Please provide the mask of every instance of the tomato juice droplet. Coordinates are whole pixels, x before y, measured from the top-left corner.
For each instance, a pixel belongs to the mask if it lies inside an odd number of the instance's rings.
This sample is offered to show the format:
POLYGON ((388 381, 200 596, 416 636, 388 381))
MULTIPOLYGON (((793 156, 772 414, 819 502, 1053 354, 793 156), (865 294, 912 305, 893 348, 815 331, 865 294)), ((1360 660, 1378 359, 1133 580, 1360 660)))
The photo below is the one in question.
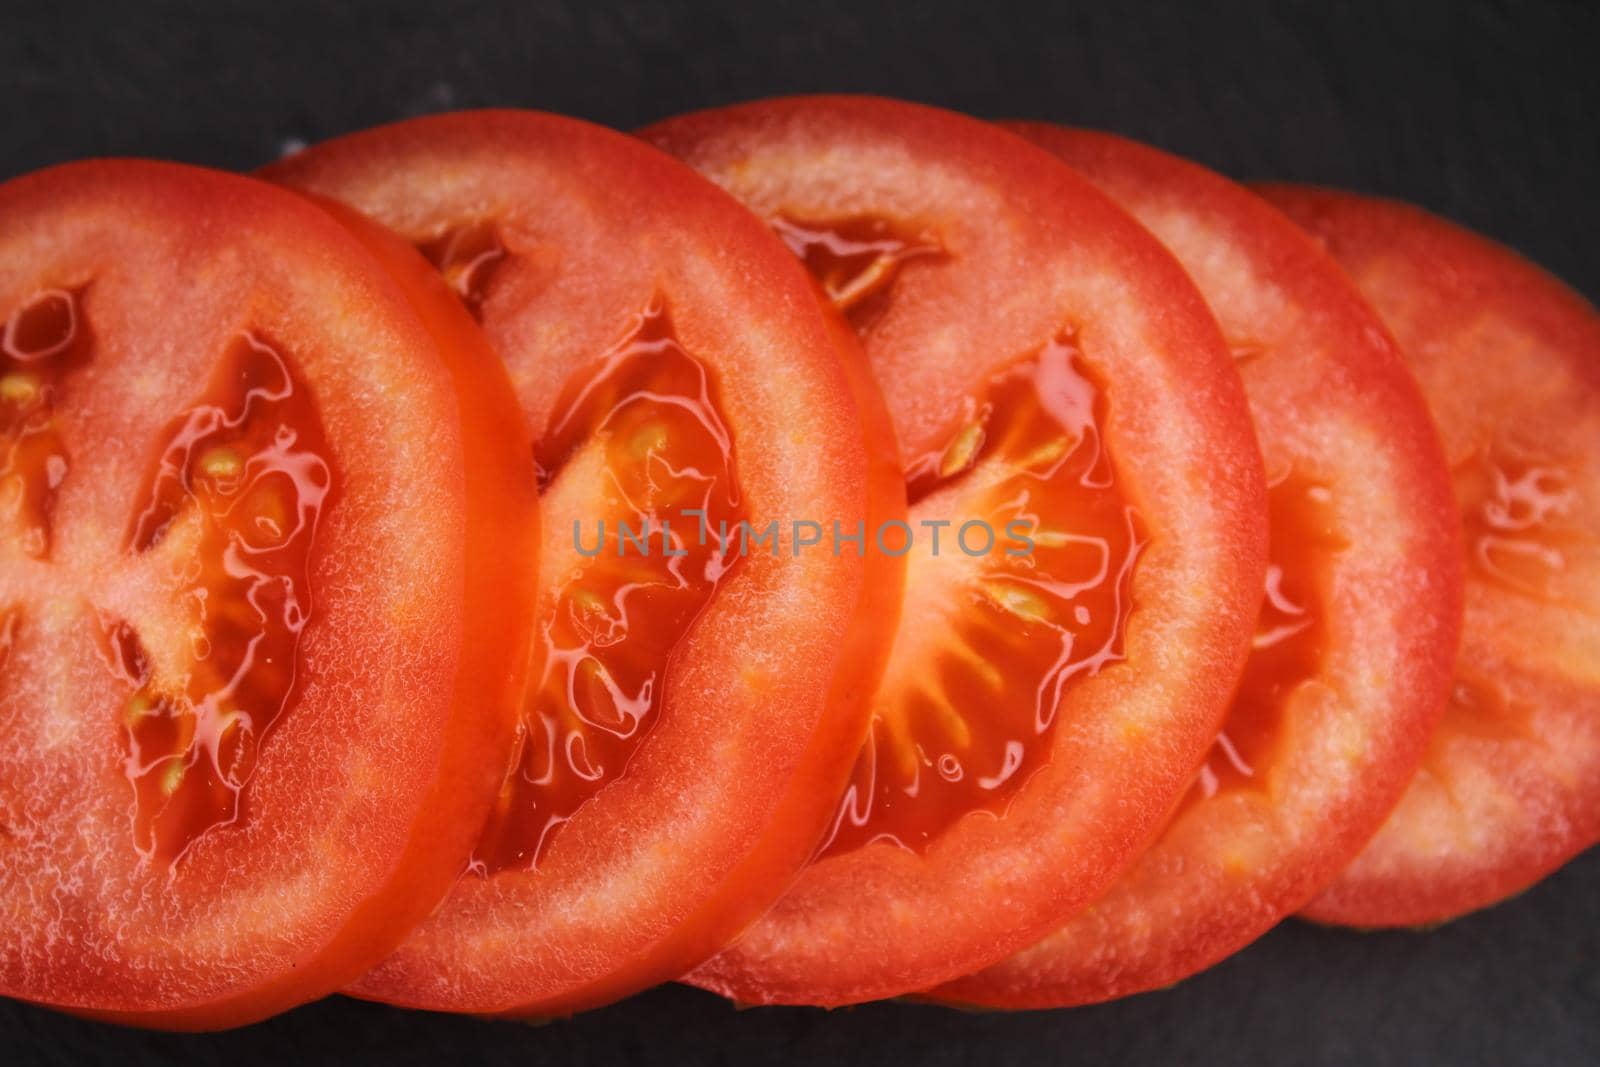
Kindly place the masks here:
POLYGON ((610 782, 617 781, 660 715, 674 651, 725 578, 737 567, 738 543, 720 535, 743 520, 731 438, 710 370, 678 343, 664 302, 657 300, 637 316, 614 347, 571 377, 536 448, 536 467, 551 519, 560 551, 548 563, 549 592, 542 604, 543 673, 524 710, 514 764, 470 868, 480 874, 534 867, 563 824, 610 782), (601 551, 587 553, 592 533, 581 534, 572 524, 601 529, 601 551))
POLYGON ((281 351, 255 333, 244 333, 227 348, 203 396, 168 426, 126 536, 129 553, 168 559, 168 572, 181 577, 187 627, 178 632, 139 633, 125 621, 102 616, 103 651, 110 668, 133 687, 121 715, 126 745, 125 770, 135 794, 134 843, 145 854, 174 863, 204 832, 237 821, 263 738, 294 701, 300 640, 314 607, 309 573, 318 524, 336 492, 334 469, 314 400, 281 351), (163 655, 150 652, 158 641, 163 655))
POLYGON ((920 850, 957 820, 975 811, 998 815, 1047 756, 1058 705, 1069 686, 1120 660, 1132 601, 1132 575, 1145 539, 1138 516, 1122 494, 1103 442, 1106 402, 1069 332, 995 375, 964 401, 937 446, 909 459, 905 476, 917 542, 909 557, 904 619, 874 701, 873 727, 820 855, 841 853, 879 839, 920 850))

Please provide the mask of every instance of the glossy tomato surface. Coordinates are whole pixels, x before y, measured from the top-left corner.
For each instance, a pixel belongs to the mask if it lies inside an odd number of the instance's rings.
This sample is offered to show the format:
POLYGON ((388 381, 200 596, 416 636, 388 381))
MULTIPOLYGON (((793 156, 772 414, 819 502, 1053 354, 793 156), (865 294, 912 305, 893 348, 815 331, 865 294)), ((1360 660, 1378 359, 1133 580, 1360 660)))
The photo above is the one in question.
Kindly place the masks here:
POLYGON ((1346 193, 1270 185, 1261 192, 1309 231, 1341 263, 1393 333, 1420 382, 1443 436, 1465 542, 1465 619, 1450 705, 1404 800, 1360 857, 1304 914, 1320 921, 1362 926, 1421 925, 1447 920, 1520 891, 1600 839, 1600 318, 1593 306, 1517 254, 1413 207, 1346 193))
POLYGON ((738 941, 688 978, 742 1002, 840 1004, 905 993, 968 973, 1028 944, 1101 891, 1149 837, 1187 784, 1217 726, 1247 649, 1265 564, 1265 484, 1238 374, 1210 312, 1177 263, 1123 211, 1052 157, 1006 131, 948 112, 878 99, 817 97, 767 101, 673 118, 642 133, 726 187, 774 229, 806 263, 861 336, 899 437, 912 526, 902 623, 874 704, 874 723, 822 850, 792 891, 738 941))
POLYGON ((534 444, 548 531, 541 552, 546 582, 538 612, 542 661, 522 708, 521 731, 498 806, 453 896, 395 955, 354 987, 355 994, 418 1007, 502 1014, 557 1013, 592 1006, 683 973, 733 936, 785 888, 818 841, 866 725, 866 697, 881 666, 899 602, 900 560, 833 539, 904 515, 892 433, 854 338, 828 316, 805 272, 756 218, 687 167, 638 141, 585 123, 536 113, 490 112, 420 119, 322 144, 271 169, 273 179, 348 203, 423 248, 479 320, 511 373, 534 444))
POLYGON ((1179 258, 1213 309, 1242 373, 1266 463, 1271 513, 1266 594, 1244 676, 1222 730, 1171 823, 1109 893, 1036 945, 987 970, 940 988, 936 998, 1006 1007, 1049 1007, 1097 1001, 1170 985, 1233 953, 1305 903, 1352 859, 1402 795, 1448 696, 1461 616, 1460 542, 1448 471, 1423 398, 1391 339, 1341 270, 1294 225, 1251 192, 1194 164, 1118 137, 1033 122, 1007 126, 1062 158, 1129 210, 1179 258))
POLYGON ((510 385, 483 339, 418 256, 369 224, 254 180, 165 164, 99 161, 47 170, 0 186, 0 412, 5 435, 0 581, 0 906, 9 917, 0 952, 4 993, 127 1023, 195 1029, 248 1022, 338 989, 387 954, 448 890, 492 801, 530 640, 531 572, 506 565, 538 543, 530 467, 510 385))

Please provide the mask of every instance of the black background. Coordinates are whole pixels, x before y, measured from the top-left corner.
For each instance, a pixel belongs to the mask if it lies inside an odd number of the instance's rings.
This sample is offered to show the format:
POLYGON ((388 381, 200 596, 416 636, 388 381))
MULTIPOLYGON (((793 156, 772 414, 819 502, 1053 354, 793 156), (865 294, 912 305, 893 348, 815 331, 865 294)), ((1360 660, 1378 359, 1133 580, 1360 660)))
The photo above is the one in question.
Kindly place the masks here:
MULTIPOLYGON (((566 112, 626 129, 682 110, 791 91, 860 91, 897 95, 990 116, 1030 116, 1114 129, 1236 175, 1320 182, 1410 199, 1515 246, 1593 298, 1600 294, 1600 72, 1600 8, 1578 4, 1268 5, 1130 4, 1025 8, 928 2, 874 6, 818 0, 787 5, 590 3, 466 4, 124 4, 106 8, 5 0, 0 15, 0 99, 7 114, 0 177, 81 156, 129 153, 248 169, 301 142, 424 111, 498 104, 566 112)), ((1592 852, 1517 900, 1430 933, 1355 934, 1290 923, 1224 964, 1171 990, 1097 1008, 1022 1015, 976 1015, 897 1003, 833 1012, 791 1009, 736 1011, 707 994, 670 986, 578 1018, 537 1027, 407 1013, 335 998, 239 1032, 199 1037, 126 1032, 0 1001, 0 1061, 21 1062, 427 1062, 457 1056, 474 1063, 779 1062, 946 1064, 1011 1062, 1600 1063, 1600 852, 1592 852)))

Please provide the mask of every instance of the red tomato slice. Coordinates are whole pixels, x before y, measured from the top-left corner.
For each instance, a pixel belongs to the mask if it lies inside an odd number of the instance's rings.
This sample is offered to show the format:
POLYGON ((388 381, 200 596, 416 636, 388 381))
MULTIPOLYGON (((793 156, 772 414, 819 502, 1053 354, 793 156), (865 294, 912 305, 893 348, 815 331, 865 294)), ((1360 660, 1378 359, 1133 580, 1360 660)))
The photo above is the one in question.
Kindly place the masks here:
POLYGON ((1339 269, 1298 228, 1244 188, 1193 164, 1114 136, 1020 122, 1013 129, 1068 162, 1133 214, 1175 254, 1207 298, 1239 363, 1266 461, 1271 515, 1266 596, 1244 677, 1228 717, 1189 794, 1159 838, 1105 896, 1037 944, 993 967, 940 988, 935 998, 1013 1008, 1077 1005, 1170 985, 1235 952, 1305 903, 1349 862, 1400 799, 1447 698, 1461 615, 1460 544, 1448 473, 1423 397, 1381 324, 1339 269))
POLYGON ((1111 202, 1046 153, 991 125, 926 107, 864 98, 802 98, 764 102, 675 118, 643 134, 708 174, 768 221, 805 261, 860 332, 899 436, 914 526, 902 625, 874 703, 876 720, 823 851, 792 891, 730 948, 691 974, 689 981, 745 1002, 840 1004, 895 995, 960 976, 1026 945, 1102 890, 1156 828, 1186 784, 1215 732, 1248 645, 1265 563, 1265 497, 1260 462, 1236 369, 1205 305, 1172 257, 1111 202))
POLYGON ((1328 247, 1394 334, 1417 376, 1442 432, 1465 536, 1466 614, 1450 705, 1407 795, 1365 851, 1303 914, 1320 921, 1361 926, 1421 925, 1453 918, 1524 889, 1600 839, 1600 344, 1600 314, 1571 290, 1510 251, 1409 206, 1330 191, 1270 185, 1261 191, 1328 247))
POLYGON ((549 581, 539 611, 546 663, 524 709, 520 747, 473 864, 443 908, 397 953, 353 988, 357 995, 418 1007, 520 1015, 577 1011, 676 976, 723 945, 785 889, 816 844, 854 757, 898 608, 901 560, 831 543, 834 523, 845 535, 904 515, 892 433, 854 340, 828 320, 805 273, 754 217, 691 170, 634 139, 581 122, 531 113, 489 112, 420 119, 326 143, 272 168, 272 178, 352 204, 424 248, 477 315, 512 373, 535 444, 548 522, 542 560, 549 581), (596 554, 598 522, 650 529, 651 552, 612 536, 596 554), (778 524, 776 543, 718 546, 717 528, 763 533, 778 524))
POLYGON ((510 738, 535 588, 527 568, 510 562, 539 542, 523 435, 509 383, 476 329, 416 254, 360 219, 341 226, 328 212, 262 182, 173 165, 105 161, 51 169, 0 186, 0 415, 5 437, 0 546, 0 907, 9 917, 0 954, 0 991, 75 1012, 145 1026, 212 1029, 257 1019, 340 988, 387 954, 449 889, 494 798, 496 761, 510 738))

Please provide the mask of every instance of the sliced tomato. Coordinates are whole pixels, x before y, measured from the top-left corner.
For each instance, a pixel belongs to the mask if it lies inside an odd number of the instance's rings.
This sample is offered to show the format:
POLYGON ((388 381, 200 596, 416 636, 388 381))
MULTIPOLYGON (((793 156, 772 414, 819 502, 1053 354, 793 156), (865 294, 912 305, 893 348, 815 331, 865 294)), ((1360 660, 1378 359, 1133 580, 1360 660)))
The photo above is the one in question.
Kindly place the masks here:
POLYGON ((449 889, 493 800, 498 777, 486 768, 507 746, 529 642, 534 580, 514 559, 538 543, 524 434, 506 376, 472 323, 415 253, 360 219, 344 220, 267 183, 163 163, 95 162, 50 169, 0 186, 0 416, 5 440, 0 545, 0 906, 9 917, 0 957, 3 993, 125 1023, 198 1030, 247 1022, 336 990, 386 955, 449 889))
POLYGON ((1517 893, 1600 839, 1600 314, 1577 294, 1510 251, 1410 206, 1345 193, 1271 185, 1261 191, 1327 247, 1391 329, 1420 382, 1443 436, 1465 540, 1465 620, 1449 708, 1404 799, 1364 852, 1303 914, 1320 921, 1368 927, 1430 924, 1455 917, 1517 893))
POLYGON ((447 902, 395 955, 353 987, 357 995, 420 1007, 518 1015, 577 1011, 676 976, 730 939, 782 891, 816 845, 855 754, 898 609, 902 561, 833 539, 904 516, 894 439, 854 338, 829 320, 805 272, 756 219, 690 169, 634 139, 584 123, 535 113, 492 112, 425 118, 323 144, 273 167, 271 178, 351 204, 425 249, 479 319, 510 371, 533 435, 548 523, 542 558, 548 580, 538 612, 545 661, 524 705, 518 749, 473 863, 447 902))
POLYGON ((904 617, 874 702, 875 722, 820 855, 791 892, 733 945, 687 979, 744 1002, 840 1004, 900 994, 969 973, 1026 945, 1105 888, 1170 810, 1212 739, 1247 650, 1265 565, 1265 485, 1238 374, 1206 306, 1174 259, 1131 219, 1058 161, 1009 132, 951 113, 879 99, 825 97, 776 100, 683 116, 645 131, 643 136, 694 164, 763 217, 804 260, 860 333, 899 436, 911 509, 904 617))
POLYGON ((1118 137, 1033 122, 1009 127, 1065 160, 1132 213, 1180 259, 1214 310, 1242 372, 1266 463, 1271 511, 1266 593, 1244 677, 1221 732, 1187 796, 1161 835, 1106 895, 1035 945, 995 966, 934 991, 937 999, 1013 1008, 1077 1005, 1170 985, 1237 951, 1304 903, 1348 864, 1399 799, 1446 704, 1461 615, 1459 535, 1444 456, 1419 389, 1385 330, 1337 265, 1289 221, 1248 190, 1198 166, 1118 137))

